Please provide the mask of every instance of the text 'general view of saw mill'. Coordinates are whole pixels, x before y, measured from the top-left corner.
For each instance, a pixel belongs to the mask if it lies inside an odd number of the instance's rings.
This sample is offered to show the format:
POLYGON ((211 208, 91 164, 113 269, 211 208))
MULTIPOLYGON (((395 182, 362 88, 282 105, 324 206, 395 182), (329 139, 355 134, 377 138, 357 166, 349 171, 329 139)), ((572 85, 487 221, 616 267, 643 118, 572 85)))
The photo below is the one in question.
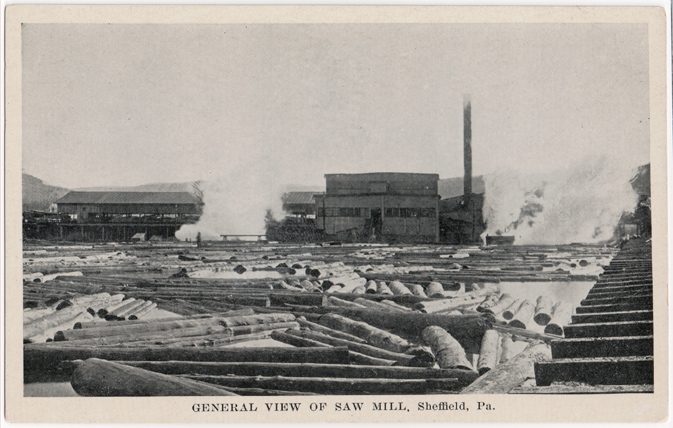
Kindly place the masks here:
POLYGON ((71 191, 50 186, 24 174, 23 262, 24 276, 24 394, 31 396, 306 395, 485 394, 647 393, 653 391, 653 320, 649 164, 636 169, 626 183, 630 209, 601 207, 598 215, 573 215, 594 202, 604 205, 616 195, 603 195, 590 174, 562 185, 574 198, 555 197, 553 187, 545 182, 520 191, 522 198, 511 197, 504 188, 515 186, 504 177, 489 185, 489 177, 472 177, 472 105, 468 96, 463 105, 464 178, 440 179, 437 174, 374 172, 325 175, 325 188, 283 193, 281 218, 267 210, 263 230, 235 228, 216 216, 217 202, 210 204, 207 184, 197 182, 170 189, 149 186, 140 189, 71 191), (598 188, 582 199, 589 186, 598 188))

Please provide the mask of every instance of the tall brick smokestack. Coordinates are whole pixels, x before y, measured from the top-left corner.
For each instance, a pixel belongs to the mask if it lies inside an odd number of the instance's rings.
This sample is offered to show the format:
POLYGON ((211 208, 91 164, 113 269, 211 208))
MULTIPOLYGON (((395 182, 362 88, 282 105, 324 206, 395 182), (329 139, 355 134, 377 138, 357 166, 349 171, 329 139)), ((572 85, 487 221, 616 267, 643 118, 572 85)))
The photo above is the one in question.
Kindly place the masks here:
POLYGON ((463 98, 464 126, 464 202, 467 206, 470 201, 472 193, 472 154, 471 141, 472 137, 471 132, 471 103, 469 95, 464 95, 463 98))

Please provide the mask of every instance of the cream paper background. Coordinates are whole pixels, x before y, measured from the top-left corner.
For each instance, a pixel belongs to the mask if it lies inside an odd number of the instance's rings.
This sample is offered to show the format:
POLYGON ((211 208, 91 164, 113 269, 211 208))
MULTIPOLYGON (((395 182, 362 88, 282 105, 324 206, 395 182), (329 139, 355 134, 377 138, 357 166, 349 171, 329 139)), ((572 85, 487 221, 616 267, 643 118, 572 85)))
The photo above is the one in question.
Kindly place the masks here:
POLYGON ((356 422, 660 422, 668 418, 668 306, 667 122, 670 112, 667 102, 667 62, 671 60, 666 49, 666 20, 663 8, 521 7, 369 6, 37 6, 17 5, 6 9, 6 90, 5 209, 6 240, 5 337, 5 411, 8 422, 108 423, 112 422, 213 423, 356 422), (22 311, 21 148, 21 22, 28 23, 497 23, 647 23, 649 31, 650 122, 654 282, 655 374, 654 394, 576 395, 487 395, 398 396, 234 397, 210 398, 188 397, 79 398, 23 398, 21 317, 22 311), (255 413, 193 413, 193 403, 255 403, 260 410, 255 413), (470 412, 416 412, 418 401, 439 402, 466 402, 470 412), (372 402, 403 401, 410 412, 373 412, 372 402), (300 412, 267 412, 264 403, 302 402, 300 412), (363 402, 365 411, 357 412, 334 412, 336 402, 363 402), (496 410, 476 412, 477 401, 489 403, 496 410), (309 411, 309 403, 327 403, 326 411, 309 411))

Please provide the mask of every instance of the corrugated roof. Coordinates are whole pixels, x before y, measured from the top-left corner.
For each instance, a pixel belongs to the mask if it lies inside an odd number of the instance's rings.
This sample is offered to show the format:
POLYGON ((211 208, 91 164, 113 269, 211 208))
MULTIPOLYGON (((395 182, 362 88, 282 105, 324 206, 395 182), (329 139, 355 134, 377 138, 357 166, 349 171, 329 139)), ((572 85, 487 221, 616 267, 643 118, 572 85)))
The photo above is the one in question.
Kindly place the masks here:
POLYGON ((315 204, 314 197, 315 192, 286 192, 282 198, 283 204, 289 205, 292 204, 315 204))
POLYGON ((72 191, 55 202, 58 204, 176 204, 180 205, 185 204, 198 204, 200 200, 188 192, 84 192, 72 191))

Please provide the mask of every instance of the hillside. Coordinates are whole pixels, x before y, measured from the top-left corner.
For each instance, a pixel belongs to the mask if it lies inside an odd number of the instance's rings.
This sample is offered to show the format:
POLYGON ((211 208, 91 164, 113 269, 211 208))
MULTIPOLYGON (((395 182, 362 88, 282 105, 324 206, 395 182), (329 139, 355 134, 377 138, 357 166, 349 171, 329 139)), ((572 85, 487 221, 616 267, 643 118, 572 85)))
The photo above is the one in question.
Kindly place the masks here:
POLYGON ((70 190, 65 188, 48 185, 41 180, 33 176, 24 173, 22 176, 22 205, 24 211, 35 210, 44 211, 48 211, 51 204, 69 192, 70 190))

